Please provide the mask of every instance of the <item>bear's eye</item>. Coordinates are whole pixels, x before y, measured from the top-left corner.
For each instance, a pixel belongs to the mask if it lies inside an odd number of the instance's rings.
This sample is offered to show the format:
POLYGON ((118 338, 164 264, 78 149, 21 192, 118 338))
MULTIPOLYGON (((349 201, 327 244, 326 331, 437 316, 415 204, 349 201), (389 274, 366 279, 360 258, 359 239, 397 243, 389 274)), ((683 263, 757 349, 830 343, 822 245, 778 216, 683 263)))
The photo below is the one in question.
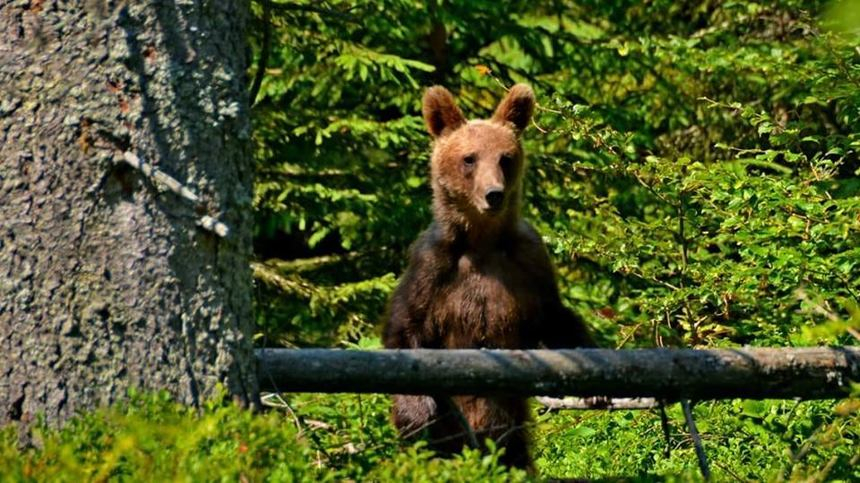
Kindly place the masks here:
POLYGON ((476 159, 474 155, 468 155, 463 158, 464 165, 468 166, 472 166, 476 163, 476 159))
POLYGON ((503 154, 500 158, 499 164, 503 171, 508 172, 513 162, 513 158, 511 155, 507 154, 503 154))

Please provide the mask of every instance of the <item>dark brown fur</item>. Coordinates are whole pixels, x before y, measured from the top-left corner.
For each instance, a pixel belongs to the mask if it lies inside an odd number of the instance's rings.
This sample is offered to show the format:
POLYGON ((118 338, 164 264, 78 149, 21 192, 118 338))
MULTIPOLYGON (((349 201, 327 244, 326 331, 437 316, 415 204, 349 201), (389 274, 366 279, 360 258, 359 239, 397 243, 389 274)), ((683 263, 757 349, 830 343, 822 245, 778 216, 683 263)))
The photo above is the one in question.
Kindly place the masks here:
MULTIPOLYGON (((392 296, 383 344, 389 348, 492 348, 515 349, 594 346, 581 319, 561 304, 551 261, 540 237, 520 216, 520 199, 524 164, 519 135, 531 120, 535 98, 529 86, 515 85, 488 121, 466 121, 450 93, 442 87, 433 87, 425 93, 423 114, 429 130, 435 139, 431 164, 432 174, 434 221, 412 246, 408 268, 392 296), (497 210, 491 210, 485 193, 490 189, 504 191, 504 201, 497 210)), ((450 406, 455 404, 481 442, 489 436, 505 449, 505 464, 530 468, 526 430, 527 402, 521 398, 457 396, 453 398, 395 395, 393 420, 403 436, 427 432, 433 448, 444 453, 459 451, 466 441, 463 425, 450 406)))

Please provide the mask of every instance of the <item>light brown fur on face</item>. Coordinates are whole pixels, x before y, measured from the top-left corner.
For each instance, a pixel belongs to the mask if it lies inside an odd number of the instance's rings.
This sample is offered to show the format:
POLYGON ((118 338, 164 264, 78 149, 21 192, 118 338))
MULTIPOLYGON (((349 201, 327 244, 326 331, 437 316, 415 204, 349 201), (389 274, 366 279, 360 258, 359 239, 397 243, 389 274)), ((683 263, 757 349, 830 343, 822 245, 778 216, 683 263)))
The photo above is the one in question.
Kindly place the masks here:
POLYGON ((434 210, 438 216, 455 218, 460 217, 466 225, 473 229, 481 229, 486 225, 515 222, 518 216, 523 166, 523 158, 519 140, 510 128, 499 123, 484 121, 472 121, 436 141, 431 163, 434 197, 434 210), (492 211, 485 195, 491 190, 502 191, 504 198, 500 208, 492 211), (466 163, 467 158, 472 160, 470 165, 466 163))
MULTIPOLYGON (((525 167, 520 135, 530 121, 535 101, 530 87, 516 84, 503 99, 491 119, 467 121, 446 88, 431 87, 424 96, 423 116, 434 141, 431 163, 434 221, 411 248, 409 265, 392 296, 384 336, 386 348, 484 348, 529 349, 544 345, 553 349, 594 345, 581 319, 561 304, 551 262, 540 237, 520 216, 520 201, 525 167)), ((505 449, 504 463, 529 469, 526 400, 501 396, 487 397, 465 396, 443 397, 421 396, 394 396, 393 421, 403 435, 412 435, 426 429, 433 448, 444 454, 459 451, 466 440, 462 420, 466 421, 479 440, 489 436, 505 449)))
POLYGON ((466 230, 474 240, 475 233, 481 233, 484 237, 500 233, 503 226, 513 226, 519 218, 523 157, 519 136, 529 121, 533 111, 534 95, 528 86, 518 85, 513 87, 499 105, 491 120, 466 121, 450 93, 442 87, 433 87, 425 94, 423 113, 428 130, 435 139, 431 163, 434 199, 434 214, 438 220, 445 220, 466 230), (497 204, 493 205, 489 200, 494 196, 497 204))

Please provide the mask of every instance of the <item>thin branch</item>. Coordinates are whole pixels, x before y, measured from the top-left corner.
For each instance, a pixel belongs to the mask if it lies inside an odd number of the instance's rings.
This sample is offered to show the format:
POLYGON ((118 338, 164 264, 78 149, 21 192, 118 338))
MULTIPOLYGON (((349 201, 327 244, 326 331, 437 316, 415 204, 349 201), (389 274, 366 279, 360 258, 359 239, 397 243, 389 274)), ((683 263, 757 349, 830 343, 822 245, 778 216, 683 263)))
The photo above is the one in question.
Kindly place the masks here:
POLYGON ((288 413, 294 419, 294 423, 298 431, 301 432, 303 428, 302 429, 301 421, 293 409, 282 397, 279 393, 270 393, 261 396, 261 403, 265 406, 276 408, 285 409, 288 413))
POLYGON ((263 35, 260 56, 258 60, 257 69, 249 95, 249 103, 253 106, 257 104, 256 99, 261 87, 262 82, 264 77, 271 48, 271 32, 272 28, 271 15, 271 0, 261 0, 262 4, 262 9, 263 35))
POLYGON ((440 421, 442 419, 437 417, 429 420, 423 424, 401 435, 401 439, 407 440, 412 437, 416 435, 425 429, 440 421))
POLYGON ((718 461, 714 459, 713 463, 718 467, 733 477, 736 481, 743 482, 751 481, 752 480, 747 480, 741 477, 729 468, 718 461))
POLYGON ((636 332, 642 325, 643 323, 640 322, 633 327, 631 329, 622 339, 616 346, 615 349, 621 349, 632 337, 636 332))
POLYGON ((251 262, 252 274, 255 279, 261 280, 267 284, 278 289, 287 294, 296 295, 306 298, 310 298, 316 294, 317 290, 313 285, 304 278, 295 273, 287 275, 281 273, 264 263, 255 262, 251 262))
POLYGON ((360 18, 359 18, 347 12, 351 11, 358 6, 352 7, 344 11, 340 11, 329 8, 327 8, 311 5, 302 5, 271 2, 270 0, 266 0, 267 3, 270 3, 272 8, 278 11, 285 12, 291 11, 295 12, 316 13, 321 15, 338 19, 344 21, 355 23, 361 23, 360 18))
POLYGON ((142 160, 135 154, 127 150, 123 154, 123 160, 132 167, 138 170, 158 184, 181 197, 195 204, 199 202, 199 197, 179 181, 150 164, 142 160))
POLYGON ((678 232, 681 244, 681 255, 682 259, 681 270, 680 287, 684 289, 683 280, 683 275, 685 274, 688 264, 688 241, 685 230, 686 206, 686 199, 683 191, 679 196, 678 212, 679 222, 678 232))
POLYGON ((693 441, 701 473, 705 481, 710 481, 711 475, 706 454, 705 454, 701 439, 694 420, 689 400, 682 400, 681 405, 683 410, 686 423, 691 437, 693 441))
MULTIPOLYGON (((679 287, 684 290, 685 287, 684 280, 686 276, 688 265, 688 261, 689 241, 687 237, 685 228, 686 210, 686 199, 684 191, 681 191, 679 195, 679 202, 677 206, 678 220, 678 235, 681 245, 680 250, 681 260, 679 278, 679 287)), ((693 315, 688 299, 685 297, 683 300, 683 306, 685 314, 689 322, 692 343, 698 343, 698 321, 695 321, 693 315)))
MULTIPOLYGON (((129 151, 124 151, 122 159, 129 165, 141 172, 155 184, 162 186, 184 199, 192 203, 196 207, 200 207, 200 200, 198 196, 183 184, 179 181, 150 164, 142 160, 135 154, 129 151)), ((229 227, 214 217, 206 215, 198 219, 196 225, 223 238, 229 236, 229 227)))
POLYGON ((659 405, 661 422, 661 427, 664 437, 666 444, 664 451, 664 457, 667 458, 670 456, 671 450, 671 442, 670 425, 668 417, 665 408, 665 401, 661 400, 659 405))
POLYGON ((299 258, 286 260, 275 258, 270 258, 263 261, 259 262, 272 269, 276 269, 281 272, 286 272, 299 273, 316 270, 333 264, 350 262, 365 258, 373 257, 390 256, 392 250, 385 248, 378 249, 370 249, 362 251, 352 251, 344 253, 337 253, 304 258, 299 258))
POLYGON ((223 223, 212 217, 208 215, 205 215, 196 221, 197 226, 214 233, 219 236, 223 238, 229 234, 229 228, 223 223))
POLYGON ((633 410, 652 409, 658 406, 658 401, 654 398, 581 398, 571 397, 559 398, 540 396, 535 398, 538 403, 550 410, 633 410))
POLYGON ((471 426, 463 413, 450 397, 444 398, 444 399, 444 400, 449 410, 454 416, 456 418, 463 429, 470 447, 475 449, 479 448, 479 444, 475 432, 471 426))
MULTIPOLYGON (((504 434, 505 437, 512 430, 523 429, 534 424, 532 423, 528 423, 524 424, 511 426, 509 425, 503 424, 491 426, 474 431, 474 434, 482 434, 480 435, 488 434, 495 430, 508 429, 504 434)), ((436 444, 458 439, 468 435, 464 432, 460 432, 438 438, 429 440, 429 444, 436 444)))
POLYGON ((654 276, 646 276, 637 272, 633 270, 627 269, 625 270, 623 269, 618 271, 622 272, 620 273, 632 275, 643 280, 653 282, 670 289, 675 291, 680 290, 680 288, 668 282, 659 279, 654 276))
POLYGON ((656 197, 668 205, 673 207, 676 205, 672 201, 668 200, 665 196, 658 192, 656 190, 652 185, 648 184, 645 180, 640 177, 638 173, 632 171, 634 177, 641 185, 647 189, 656 197))
MULTIPOLYGON (((261 398, 261 403, 269 406, 286 408, 293 417, 297 428, 300 434, 307 434, 315 447, 318 454, 321 453, 330 461, 331 457, 317 434, 312 431, 306 431, 303 429, 310 426, 303 416, 293 410, 280 395, 281 391, 277 389, 277 385, 270 372, 263 367, 264 376, 268 378, 271 385, 275 388, 274 395, 267 398, 261 398), (283 404, 272 403, 272 399, 278 400, 283 404)), ((259 376, 263 374, 257 374, 259 376)))

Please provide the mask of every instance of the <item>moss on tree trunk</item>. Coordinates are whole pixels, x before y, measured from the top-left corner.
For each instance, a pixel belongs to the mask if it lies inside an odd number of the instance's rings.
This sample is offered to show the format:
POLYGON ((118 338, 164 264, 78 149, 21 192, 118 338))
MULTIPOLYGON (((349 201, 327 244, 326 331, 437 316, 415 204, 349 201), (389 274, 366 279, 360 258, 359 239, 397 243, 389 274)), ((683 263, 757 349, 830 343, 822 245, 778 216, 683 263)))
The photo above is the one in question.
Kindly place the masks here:
POLYGON ((249 9, 246 1, 163 2, 46 2, 13 1, 0 9, 0 284, 0 421, 28 420, 41 411, 54 423, 81 409, 110 403, 123 397, 131 387, 168 390, 184 403, 197 404, 214 392, 219 381, 236 399, 252 403, 258 393, 252 349, 250 274, 252 170, 245 76, 247 57, 244 32, 249 9), (196 203, 169 190, 158 175, 131 167, 123 157, 128 152, 179 182, 198 197, 196 203), (225 238, 198 226, 207 214, 230 228, 225 238))

